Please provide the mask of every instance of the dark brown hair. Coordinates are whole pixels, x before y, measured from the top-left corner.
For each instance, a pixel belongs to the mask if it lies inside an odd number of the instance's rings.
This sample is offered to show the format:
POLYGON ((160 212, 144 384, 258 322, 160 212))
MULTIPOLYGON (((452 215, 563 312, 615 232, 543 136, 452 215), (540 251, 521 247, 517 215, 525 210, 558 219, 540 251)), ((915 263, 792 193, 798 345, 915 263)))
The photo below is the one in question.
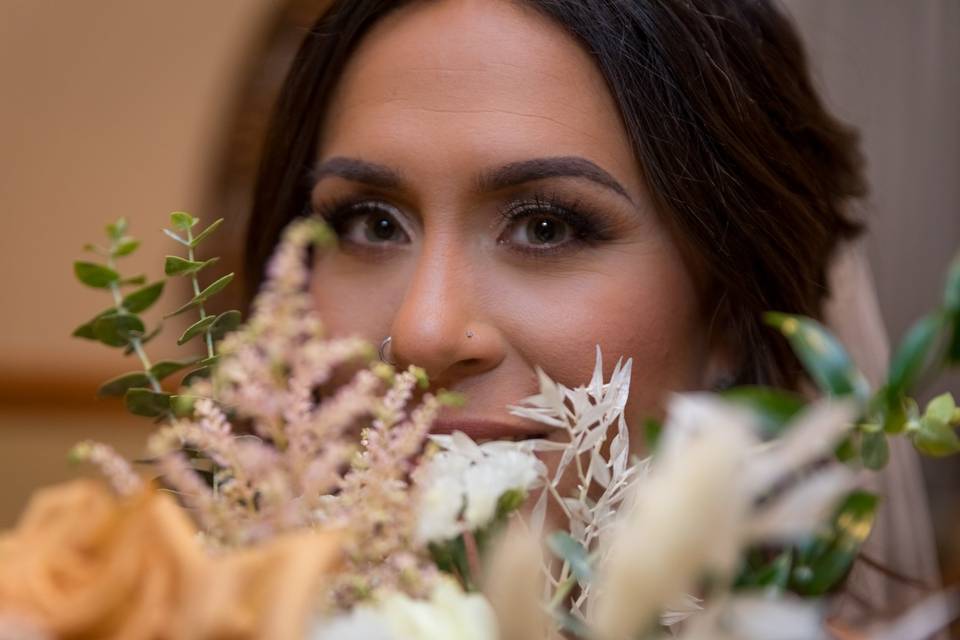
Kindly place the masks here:
MULTIPOLYGON (((657 209, 704 278, 705 302, 715 311, 712 324, 740 360, 736 382, 792 386, 800 379, 799 366, 784 341, 762 323, 762 312, 776 310, 819 317, 827 290, 827 266, 837 243, 855 235, 860 228, 845 212, 849 200, 866 192, 856 134, 827 113, 812 84, 803 46, 791 22, 768 0, 515 0, 537 9, 560 24, 592 54, 614 97, 657 209)), ((371 25, 403 2, 387 0, 338 0, 320 17, 303 41, 281 92, 262 157, 246 245, 248 293, 253 293, 283 226, 308 210, 311 172, 324 108, 347 60, 371 25)))

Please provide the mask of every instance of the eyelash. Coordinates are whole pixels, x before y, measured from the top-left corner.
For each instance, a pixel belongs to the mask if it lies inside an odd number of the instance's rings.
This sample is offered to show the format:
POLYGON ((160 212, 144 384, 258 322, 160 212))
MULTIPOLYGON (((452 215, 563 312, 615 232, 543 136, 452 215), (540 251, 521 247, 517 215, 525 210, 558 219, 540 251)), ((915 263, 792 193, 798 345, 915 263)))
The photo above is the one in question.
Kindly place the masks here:
MULTIPOLYGON (((596 246, 612 239, 612 225, 608 223, 605 216, 592 212, 577 199, 571 200, 552 192, 537 192, 531 196, 509 202, 498 211, 500 217, 512 225, 535 216, 545 214, 568 225, 572 233, 571 239, 555 246, 539 249, 523 246, 517 246, 498 239, 498 244, 508 245, 512 251, 534 258, 546 258, 556 256, 583 246, 596 246)), ((338 233, 344 224, 357 216, 374 212, 383 212, 394 216, 393 206, 386 206, 380 201, 361 196, 345 196, 318 203, 314 206, 314 213, 319 215, 338 233)), ((365 246, 363 250, 375 252, 389 250, 365 246)))

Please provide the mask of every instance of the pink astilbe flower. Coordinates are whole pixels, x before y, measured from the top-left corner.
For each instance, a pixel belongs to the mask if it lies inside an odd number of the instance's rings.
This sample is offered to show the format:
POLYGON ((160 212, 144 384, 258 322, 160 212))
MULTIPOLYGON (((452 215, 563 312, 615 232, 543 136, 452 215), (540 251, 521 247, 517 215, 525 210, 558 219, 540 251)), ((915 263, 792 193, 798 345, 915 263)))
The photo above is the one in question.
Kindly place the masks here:
POLYGON ((87 461, 97 466, 110 483, 115 491, 122 496, 130 496, 141 490, 143 486, 143 482, 127 461, 108 445, 92 441, 84 441, 76 445, 71 452, 71 457, 78 461, 87 461))
POLYGON ((375 350, 366 341, 355 337, 326 338, 306 286, 308 281, 306 258, 310 246, 328 237, 321 223, 308 219, 295 222, 287 229, 267 269, 267 279, 253 306, 253 314, 246 324, 219 342, 218 361, 208 378, 196 380, 180 394, 194 399, 191 414, 162 427, 150 440, 150 451, 157 457, 164 481, 195 514, 209 543, 216 545, 244 545, 293 529, 318 526, 346 528, 347 564, 331 594, 333 606, 350 606, 383 586, 415 595, 429 594, 436 571, 423 550, 413 544, 415 498, 409 476, 443 400, 426 393, 419 404, 410 407, 417 384, 426 382, 424 372, 414 367, 401 372, 374 360, 375 350))

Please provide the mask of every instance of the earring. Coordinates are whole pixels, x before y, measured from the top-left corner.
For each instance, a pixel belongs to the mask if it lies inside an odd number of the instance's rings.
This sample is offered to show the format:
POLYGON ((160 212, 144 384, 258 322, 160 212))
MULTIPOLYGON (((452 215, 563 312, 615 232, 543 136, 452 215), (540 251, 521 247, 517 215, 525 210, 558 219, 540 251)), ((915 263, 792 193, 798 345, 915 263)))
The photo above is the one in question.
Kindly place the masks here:
POLYGON ((393 365, 397 364, 387 358, 385 354, 386 350, 390 345, 392 341, 392 336, 387 336, 380 345, 378 353, 380 360, 388 364, 393 365))

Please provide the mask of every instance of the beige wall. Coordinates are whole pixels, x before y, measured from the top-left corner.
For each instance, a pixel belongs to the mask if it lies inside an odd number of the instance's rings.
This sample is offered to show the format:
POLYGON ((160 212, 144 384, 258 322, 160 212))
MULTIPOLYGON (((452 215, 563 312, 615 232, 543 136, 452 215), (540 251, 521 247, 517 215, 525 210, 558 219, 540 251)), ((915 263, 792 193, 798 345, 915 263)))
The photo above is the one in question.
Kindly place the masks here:
MULTIPOLYGON (((198 214, 226 108, 232 98, 241 61, 276 0, 0 0, 0 262, 3 279, 0 319, 0 526, 9 523, 32 487, 73 473, 64 464, 66 450, 78 439, 93 436, 116 442, 128 454, 138 449, 151 423, 123 416, 114 403, 92 399, 98 381, 135 367, 105 347, 68 337, 73 328, 109 304, 103 293, 85 289, 73 280, 71 266, 84 242, 100 240, 104 222, 122 215, 130 220, 133 233, 146 241, 138 256, 130 259, 130 271, 161 275, 163 255, 174 248, 159 232, 170 210, 185 209, 198 214)), ((175 353, 169 341, 155 355, 175 353)), ((166 294, 175 299, 185 294, 172 291, 166 294)))

